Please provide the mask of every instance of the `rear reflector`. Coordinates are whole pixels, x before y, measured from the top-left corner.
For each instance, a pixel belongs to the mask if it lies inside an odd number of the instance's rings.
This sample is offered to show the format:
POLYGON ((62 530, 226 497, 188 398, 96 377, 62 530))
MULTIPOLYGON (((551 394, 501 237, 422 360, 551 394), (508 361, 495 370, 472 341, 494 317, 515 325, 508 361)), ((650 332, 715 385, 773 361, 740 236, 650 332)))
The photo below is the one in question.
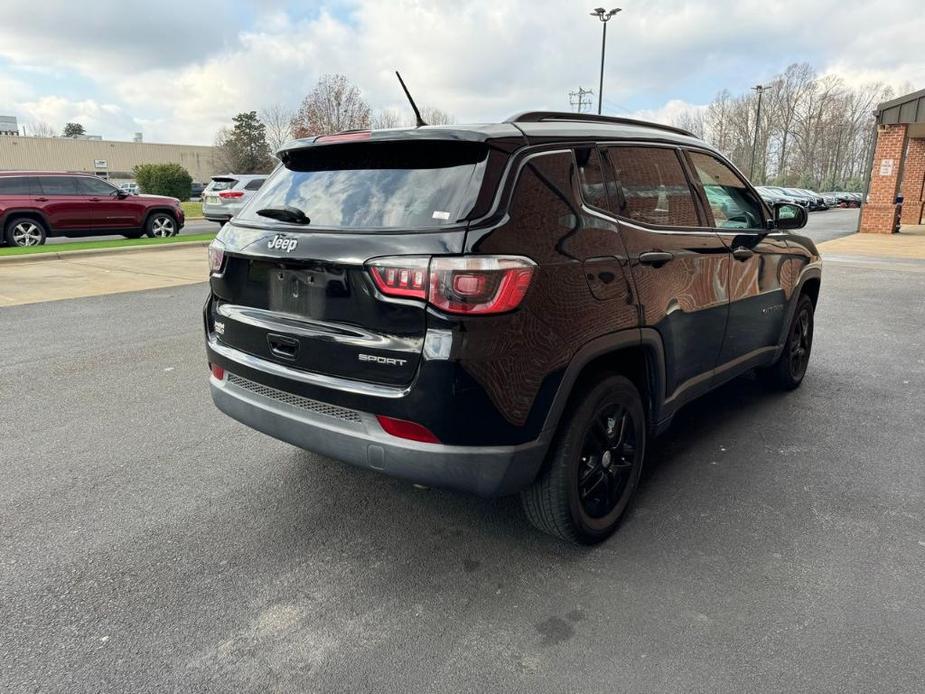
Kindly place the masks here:
POLYGON ((227 199, 234 199, 241 198, 245 195, 243 191, 222 191, 218 194, 220 198, 227 199))
POLYGON ((210 367, 211 373, 214 378, 218 380, 224 380, 225 376, 225 372, 224 368, 214 364, 211 364, 210 367))
POLYGON ((515 309, 522 301, 530 285, 535 269, 534 261, 518 256, 466 256, 462 257, 440 256, 432 258, 417 256, 394 256, 374 259, 367 264, 377 289, 386 296, 414 298, 427 301, 433 306, 447 313, 478 315, 501 313, 515 309))
POLYGON ((405 420, 393 418, 381 415, 376 415, 377 420, 385 432, 396 437, 426 443, 440 443, 439 439, 429 430, 425 427, 417 423, 405 420))

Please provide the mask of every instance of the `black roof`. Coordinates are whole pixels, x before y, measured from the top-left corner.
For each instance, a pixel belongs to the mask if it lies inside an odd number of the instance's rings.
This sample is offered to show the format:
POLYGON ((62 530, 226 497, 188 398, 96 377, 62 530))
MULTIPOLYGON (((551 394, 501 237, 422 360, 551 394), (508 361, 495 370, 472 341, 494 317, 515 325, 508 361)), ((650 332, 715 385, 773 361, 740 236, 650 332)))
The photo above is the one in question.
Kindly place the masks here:
POLYGON ((451 140, 479 142, 502 139, 522 140, 524 145, 559 140, 565 141, 648 140, 689 144, 705 147, 705 143, 690 132, 672 126, 626 118, 550 111, 531 111, 514 115, 500 123, 461 125, 428 126, 367 131, 350 131, 331 136, 307 138, 291 141, 280 148, 279 153, 308 147, 351 142, 401 140, 451 140))

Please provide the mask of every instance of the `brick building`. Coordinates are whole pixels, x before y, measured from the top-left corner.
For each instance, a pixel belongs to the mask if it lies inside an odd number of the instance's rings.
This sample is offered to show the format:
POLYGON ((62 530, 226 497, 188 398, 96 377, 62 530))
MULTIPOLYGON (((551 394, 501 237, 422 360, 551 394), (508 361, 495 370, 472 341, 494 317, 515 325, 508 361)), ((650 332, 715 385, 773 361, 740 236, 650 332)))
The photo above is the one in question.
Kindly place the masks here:
POLYGON ((925 89, 917 92, 880 104, 875 114, 877 131, 876 145, 873 154, 868 187, 869 196, 863 205, 858 230, 869 233, 892 233, 896 228, 897 198, 902 196, 901 224, 921 224, 925 210, 925 89))

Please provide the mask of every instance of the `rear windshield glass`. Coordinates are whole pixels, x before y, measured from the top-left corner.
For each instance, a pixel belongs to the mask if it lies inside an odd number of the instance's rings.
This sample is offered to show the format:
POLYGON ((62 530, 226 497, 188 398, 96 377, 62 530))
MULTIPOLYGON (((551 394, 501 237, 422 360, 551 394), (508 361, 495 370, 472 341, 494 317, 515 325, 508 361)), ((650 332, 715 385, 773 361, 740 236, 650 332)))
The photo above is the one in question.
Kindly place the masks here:
POLYGON ((220 191, 232 189, 236 184, 238 180, 224 178, 226 179, 213 179, 207 187, 206 190, 211 191, 220 191))
POLYGON ((256 211, 271 207, 291 206, 300 210, 309 218, 311 227, 347 229, 411 229, 440 227, 464 220, 475 204, 484 171, 488 148, 483 142, 404 141, 350 143, 312 147, 290 153, 284 165, 271 175, 237 218, 252 221, 269 222, 256 211))

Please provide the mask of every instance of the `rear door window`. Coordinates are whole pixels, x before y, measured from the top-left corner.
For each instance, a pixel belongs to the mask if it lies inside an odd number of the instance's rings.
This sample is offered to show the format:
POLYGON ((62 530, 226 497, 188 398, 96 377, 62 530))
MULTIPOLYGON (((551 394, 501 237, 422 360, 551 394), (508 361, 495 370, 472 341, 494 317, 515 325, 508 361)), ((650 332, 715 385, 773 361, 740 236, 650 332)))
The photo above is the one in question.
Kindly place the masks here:
POLYGON ((311 227, 358 230, 389 229, 411 230, 452 225, 464 220, 474 207, 484 172, 488 146, 482 143, 430 140, 402 140, 379 142, 360 142, 315 146, 287 153, 284 164, 271 175, 237 219, 265 223, 270 221, 256 213, 259 209, 287 206, 298 208, 309 218, 311 227))
POLYGON ((259 179, 255 179, 250 181, 245 185, 244 189, 250 191, 255 191, 260 189, 266 179, 261 178, 259 179))
POLYGON ((98 196, 103 197, 112 195, 116 189, 109 184, 97 178, 85 177, 81 177, 77 179, 79 193, 83 195, 98 196))
POLYGON ((694 197, 675 149, 661 147, 613 146, 604 150, 613 172, 618 211, 620 215, 634 221, 661 227, 699 227, 700 222, 694 197))
POLYGON ((78 195, 77 177, 69 176, 42 176, 38 179, 43 194, 48 195, 78 195))

